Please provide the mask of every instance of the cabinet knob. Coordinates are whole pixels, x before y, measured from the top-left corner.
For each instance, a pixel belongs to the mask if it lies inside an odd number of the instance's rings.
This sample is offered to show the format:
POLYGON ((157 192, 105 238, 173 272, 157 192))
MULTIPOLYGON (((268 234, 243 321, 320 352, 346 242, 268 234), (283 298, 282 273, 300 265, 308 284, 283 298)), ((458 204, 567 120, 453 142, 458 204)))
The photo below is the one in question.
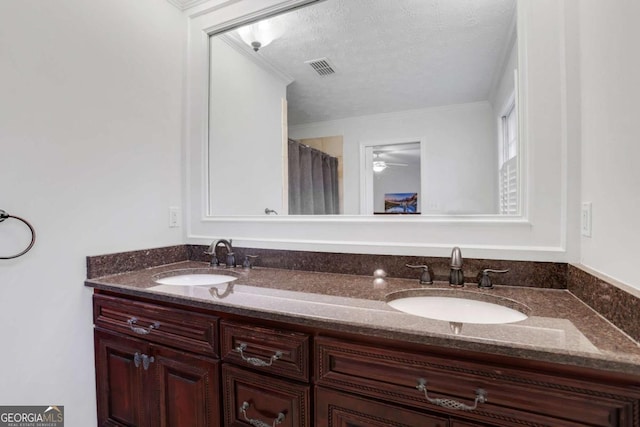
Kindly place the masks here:
POLYGON ((269 424, 257 419, 248 418, 246 411, 251 405, 245 400, 240 408, 241 413, 242 413, 245 420, 250 424, 255 427, 274 427, 279 424, 280 424, 284 421, 285 417, 284 413, 279 412, 277 417, 273 420, 272 424, 269 424))
POLYGON ((451 399, 443 398, 433 398, 429 397, 427 392, 426 379, 420 378, 416 387, 419 391, 423 391, 428 402, 449 409, 468 411, 476 409, 479 403, 486 403, 488 399, 488 394, 485 390, 480 388, 476 389, 476 395, 474 404, 471 406, 451 399))
POLYGON ((276 351, 276 353, 270 357, 268 362, 258 358, 252 357, 247 357, 242 353, 247 349, 247 344, 241 343, 237 348, 236 346, 235 351, 240 353, 240 357, 246 362, 254 366, 262 367, 266 367, 271 366, 273 362, 281 358, 283 354, 281 351, 276 351))
POLYGON ((151 362, 152 364, 155 360, 153 356, 149 356, 145 354, 141 354, 137 352, 134 355, 134 364, 136 368, 139 368, 142 363, 142 365, 144 370, 148 370, 151 362))
POLYGON ((145 354, 142 355, 142 360, 143 368, 144 370, 148 370, 151 362, 152 364, 155 360, 153 356, 151 356, 151 357, 145 354))

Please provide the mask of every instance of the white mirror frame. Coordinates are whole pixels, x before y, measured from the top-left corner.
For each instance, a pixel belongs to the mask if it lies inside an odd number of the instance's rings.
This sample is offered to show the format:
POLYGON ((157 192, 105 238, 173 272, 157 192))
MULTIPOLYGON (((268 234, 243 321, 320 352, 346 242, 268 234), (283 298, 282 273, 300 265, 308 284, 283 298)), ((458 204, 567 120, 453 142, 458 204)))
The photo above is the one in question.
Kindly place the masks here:
MULTIPOLYGON (((567 225, 569 214, 575 215, 577 203, 570 199, 569 186, 579 187, 579 168, 568 164, 569 151, 575 155, 575 148, 567 142, 566 118, 567 112, 566 97, 564 37, 564 2, 556 0, 518 0, 518 16, 520 123, 520 144, 524 154, 522 189, 525 195, 521 217, 481 216, 440 217, 419 216, 396 218, 368 216, 251 216, 207 217, 208 193, 208 90, 209 36, 240 24, 312 2, 308 0, 212 0, 188 11, 187 68, 184 147, 185 171, 185 213, 186 239, 188 243, 207 244, 214 238, 232 238, 236 246, 279 249, 434 256, 447 256, 454 245, 462 247, 465 256, 474 258, 513 259, 567 262, 572 244, 577 241, 575 227, 567 225)), ((234 177, 233 182, 248 189, 260 183, 243 183, 241 177, 234 177)))

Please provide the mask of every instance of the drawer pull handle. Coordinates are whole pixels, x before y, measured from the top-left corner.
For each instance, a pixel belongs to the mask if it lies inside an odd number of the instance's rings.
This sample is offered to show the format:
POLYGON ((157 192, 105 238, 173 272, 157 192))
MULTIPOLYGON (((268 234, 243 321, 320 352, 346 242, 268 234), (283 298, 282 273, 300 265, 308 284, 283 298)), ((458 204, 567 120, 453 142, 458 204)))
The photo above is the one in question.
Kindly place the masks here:
POLYGON ((242 352, 247 349, 247 344, 242 343, 237 347, 236 347, 235 351, 239 352, 242 359, 248 363, 254 366, 262 367, 266 367, 271 366, 273 362, 281 358, 283 354, 281 351, 277 351, 274 355, 270 357, 269 361, 267 362, 261 359, 253 357, 246 357, 242 352))
POLYGON ((153 329, 157 329, 161 326, 159 322, 155 322, 152 324, 147 328, 142 327, 140 326, 136 326, 138 320, 135 316, 127 320, 128 325, 129 324, 130 328, 134 333, 142 335, 146 335, 150 333, 153 329))
POLYGON ((274 427, 279 424, 280 424, 284 421, 285 417, 284 413, 280 412, 274 420, 272 424, 269 424, 257 419, 251 419, 247 417, 246 411, 250 406, 249 402, 244 401, 240 409, 243 415, 245 420, 250 424, 255 427, 274 427))
POLYGON ((474 404, 471 406, 451 399, 443 398, 430 398, 427 393, 426 379, 420 378, 416 387, 420 391, 424 391, 425 397, 429 403, 449 409, 468 411, 476 409, 479 403, 486 403, 488 400, 488 394, 485 390, 480 388, 476 389, 476 395, 474 404))
POLYGON ((148 370, 151 362, 152 364, 155 360, 153 356, 149 357, 148 355, 136 352, 134 355, 134 364, 136 368, 139 368, 142 363, 142 365, 144 370, 148 370))

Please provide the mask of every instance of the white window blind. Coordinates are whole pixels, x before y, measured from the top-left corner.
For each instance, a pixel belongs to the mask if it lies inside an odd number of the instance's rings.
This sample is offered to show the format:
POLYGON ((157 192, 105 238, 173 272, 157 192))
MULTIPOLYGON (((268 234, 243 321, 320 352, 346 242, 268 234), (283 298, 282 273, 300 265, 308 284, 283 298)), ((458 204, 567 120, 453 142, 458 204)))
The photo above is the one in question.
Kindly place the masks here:
POLYGON ((516 215, 518 212, 518 185, 517 158, 515 157, 505 163, 500 170, 500 207, 499 205, 500 214, 516 215))
POLYGON ((515 215, 519 213, 518 198, 518 146, 517 114, 514 102, 510 107, 505 115, 501 117, 502 132, 500 156, 499 185, 499 213, 507 215, 515 215))

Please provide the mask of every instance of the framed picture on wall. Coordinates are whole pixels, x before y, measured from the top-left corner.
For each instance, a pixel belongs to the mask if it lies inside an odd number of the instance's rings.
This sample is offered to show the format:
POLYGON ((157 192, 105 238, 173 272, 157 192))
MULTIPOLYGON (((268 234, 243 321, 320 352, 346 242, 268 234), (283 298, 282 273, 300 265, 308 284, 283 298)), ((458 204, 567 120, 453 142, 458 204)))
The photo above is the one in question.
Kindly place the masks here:
POLYGON ((384 200, 385 213, 408 214, 413 214, 417 213, 418 199, 418 193, 385 193, 384 200))

